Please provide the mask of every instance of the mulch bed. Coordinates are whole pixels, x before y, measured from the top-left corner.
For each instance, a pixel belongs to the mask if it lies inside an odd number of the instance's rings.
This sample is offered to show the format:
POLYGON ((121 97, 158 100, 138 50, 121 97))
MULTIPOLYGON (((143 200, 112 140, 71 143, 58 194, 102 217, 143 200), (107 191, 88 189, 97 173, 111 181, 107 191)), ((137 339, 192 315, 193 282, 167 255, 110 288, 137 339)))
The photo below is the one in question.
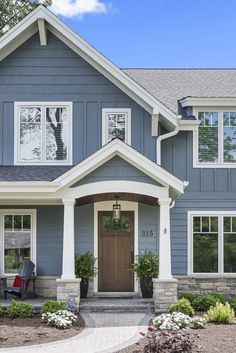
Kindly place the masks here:
MULTIPOLYGON (((192 334, 196 337, 196 343, 199 348, 195 349, 193 353, 236 353, 236 324, 228 325, 221 325, 207 324, 205 329, 191 330, 192 334)), ((147 342, 147 338, 142 338, 138 343, 119 351, 119 353, 143 353, 143 348, 147 342)))
POLYGON ((69 329, 65 330, 61 330, 48 326, 44 323, 41 322, 41 315, 37 315, 32 318, 24 318, 11 319, 5 316, 0 317, 0 348, 13 347, 32 345, 52 342, 54 341, 66 339, 76 335, 81 332, 84 328, 84 322, 81 316, 78 314, 78 321, 76 325, 69 329))

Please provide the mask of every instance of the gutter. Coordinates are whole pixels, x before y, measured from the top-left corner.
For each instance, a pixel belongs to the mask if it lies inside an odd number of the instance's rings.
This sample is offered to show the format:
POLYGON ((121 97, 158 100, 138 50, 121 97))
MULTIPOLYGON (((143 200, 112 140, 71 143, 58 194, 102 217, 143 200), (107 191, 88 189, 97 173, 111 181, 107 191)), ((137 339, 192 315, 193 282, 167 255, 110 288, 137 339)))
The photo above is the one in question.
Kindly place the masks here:
MULTIPOLYGON (((178 122, 178 123, 174 130, 168 133, 162 135, 157 138, 156 145, 156 163, 159 165, 161 165, 161 142, 166 139, 171 137, 177 135, 180 129, 179 125, 179 120, 178 122)), ((178 121, 179 119, 180 119, 179 117, 178 121)))

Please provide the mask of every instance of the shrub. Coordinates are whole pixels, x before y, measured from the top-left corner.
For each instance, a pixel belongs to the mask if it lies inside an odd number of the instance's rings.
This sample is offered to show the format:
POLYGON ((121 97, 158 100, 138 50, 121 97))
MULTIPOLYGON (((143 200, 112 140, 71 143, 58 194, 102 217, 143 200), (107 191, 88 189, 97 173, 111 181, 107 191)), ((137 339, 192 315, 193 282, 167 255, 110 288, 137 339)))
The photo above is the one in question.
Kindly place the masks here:
POLYGON ((217 304, 213 307, 210 308, 207 313, 207 319, 210 323, 211 322, 219 324, 228 324, 232 322, 234 318, 234 311, 230 306, 228 302, 225 303, 227 304, 224 304, 217 302, 217 304))
POLYGON ((0 303, 0 316, 3 314, 4 310, 2 305, 0 303))
POLYGON ((235 311, 233 312, 236 313, 236 295, 235 295, 231 297, 230 304, 231 308, 235 311))
POLYGON ((186 352, 184 353, 192 353, 195 345, 193 338, 189 333, 183 332, 179 332, 157 331, 150 328, 150 332, 147 338, 148 338, 148 342, 144 348, 143 352, 146 353, 169 352, 172 353, 186 352))
POLYGON ((188 299, 183 298, 178 300, 177 301, 169 306, 168 311, 170 313, 176 312, 180 312, 187 315, 192 315, 194 314, 194 310, 190 303, 188 299))
POLYGON ((180 299, 184 298, 189 300, 189 301, 191 304, 192 306, 192 303, 198 296, 199 295, 191 292, 182 292, 181 294, 180 292, 179 299, 180 299))
POLYGON ((211 292, 207 294, 210 295, 217 299, 218 302, 225 304, 226 301, 225 300, 224 295, 221 294, 216 292, 211 292))
POLYGON ((59 310, 64 310, 66 307, 65 303, 59 301, 53 300, 48 300, 44 302, 41 309, 41 314, 48 313, 54 313, 58 311, 59 310))
POLYGON ((189 316, 179 312, 175 312, 171 314, 163 314, 158 316, 153 319, 153 326, 158 330, 163 330, 174 331, 185 328, 189 326, 191 322, 191 318, 189 316))
POLYGON ((66 329, 70 328, 75 324, 77 320, 77 316, 73 314, 73 313, 67 310, 60 310, 54 313, 49 313, 49 312, 42 314, 42 321, 46 323, 47 323, 47 325, 53 326, 59 329, 66 329))
POLYGON ((205 311, 209 310, 211 306, 215 306, 218 301, 219 301, 216 297, 211 295, 212 294, 208 294, 206 295, 200 295, 195 298, 192 303, 192 305, 195 311, 205 311))
POLYGON ((28 303, 24 302, 20 302, 13 300, 7 309, 7 311, 8 315, 12 318, 25 318, 32 317, 34 313, 34 310, 32 305, 28 303))
POLYGON ((191 321, 191 328, 196 329, 202 329, 204 328, 206 323, 206 319, 204 317, 196 316, 192 318, 191 321))

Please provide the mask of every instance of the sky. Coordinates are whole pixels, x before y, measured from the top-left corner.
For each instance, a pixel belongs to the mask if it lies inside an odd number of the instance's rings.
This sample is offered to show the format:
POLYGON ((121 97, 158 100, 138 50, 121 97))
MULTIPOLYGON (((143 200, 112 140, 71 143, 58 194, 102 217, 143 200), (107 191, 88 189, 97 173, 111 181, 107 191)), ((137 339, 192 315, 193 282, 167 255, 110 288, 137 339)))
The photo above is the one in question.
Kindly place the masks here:
POLYGON ((120 67, 158 68, 221 67, 236 67, 236 0, 55 0, 51 10, 55 13, 67 24, 92 45, 115 64, 120 67))

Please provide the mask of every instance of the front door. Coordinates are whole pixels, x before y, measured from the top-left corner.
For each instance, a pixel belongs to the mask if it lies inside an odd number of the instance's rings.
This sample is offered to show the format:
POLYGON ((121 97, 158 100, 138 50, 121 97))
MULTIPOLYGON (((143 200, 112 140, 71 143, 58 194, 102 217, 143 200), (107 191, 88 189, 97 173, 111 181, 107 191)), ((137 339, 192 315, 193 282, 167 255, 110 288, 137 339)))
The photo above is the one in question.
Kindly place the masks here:
POLYGON ((102 292, 129 292, 134 291, 134 276, 130 269, 130 267, 134 260, 134 212, 130 211, 125 211, 121 212, 121 219, 119 224, 114 224, 112 220, 112 212, 108 211, 98 211, 98 237, 98 265, 99 269, 98 276, 98 289, 102 292))

